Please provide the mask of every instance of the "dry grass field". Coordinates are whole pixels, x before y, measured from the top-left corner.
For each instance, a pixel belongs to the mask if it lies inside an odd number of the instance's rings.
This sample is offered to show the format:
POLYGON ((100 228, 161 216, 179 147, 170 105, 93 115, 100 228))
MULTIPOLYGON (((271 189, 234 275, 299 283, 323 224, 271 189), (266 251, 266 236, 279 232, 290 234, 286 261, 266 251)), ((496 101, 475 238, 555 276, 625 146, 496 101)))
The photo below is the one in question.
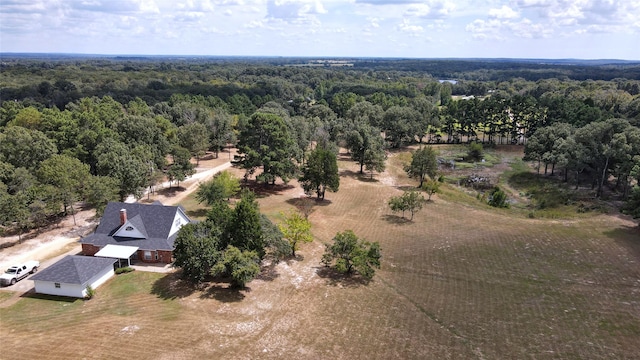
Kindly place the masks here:
MULTIPOLYGON (((327 201, 316 206, 311 216, 315 241, 300 248, 299 257, 269 267, 243 291, 228 289, 227 284, 213 283, 198 291, 179 282, 177 275, 136 272, 117 276, 98 289, 96 298, 88 301, 56 299, 27 296, 9 307, 0 307, 1 358, 94 359, 178 359, 209 358, 254 359, 259 358, 290 359, 637 359, 640 353, 640 233, 635 223, 615 214, 599 214, 562 219, 532 219, 517 209, 493 209, 450 185, 409 222, 389 212, 387 199, 416 184, 404 175, 400 164, 403 154, 392 154, 387 171, 371 180, 357 175, 357 167, 342 156, 340 192, 327 194, 327 201), (382 267, 370 283, 336 277, 319 265, 324 246, 337 232, 350 228, 359 236, 382 244, 382 267)), ((295 182, 260 195, 261 210, 277 221, 280 211, 292 208, 302 192, 295 182)), ((185 199, 189 210, 200 215, 193 200, 185 199)))

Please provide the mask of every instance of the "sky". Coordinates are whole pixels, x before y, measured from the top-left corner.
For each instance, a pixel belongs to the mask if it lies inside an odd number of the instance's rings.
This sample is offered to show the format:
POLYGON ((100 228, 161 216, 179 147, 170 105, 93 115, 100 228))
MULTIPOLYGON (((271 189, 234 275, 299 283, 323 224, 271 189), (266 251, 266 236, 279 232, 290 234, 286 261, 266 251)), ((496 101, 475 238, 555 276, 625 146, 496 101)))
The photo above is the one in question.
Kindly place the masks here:
POLYGON ((617 59, 640 60, 640 0, 264 0, 0 0, 0 52, 162 55, 347 57, 460 58, 536 58, 617 59))

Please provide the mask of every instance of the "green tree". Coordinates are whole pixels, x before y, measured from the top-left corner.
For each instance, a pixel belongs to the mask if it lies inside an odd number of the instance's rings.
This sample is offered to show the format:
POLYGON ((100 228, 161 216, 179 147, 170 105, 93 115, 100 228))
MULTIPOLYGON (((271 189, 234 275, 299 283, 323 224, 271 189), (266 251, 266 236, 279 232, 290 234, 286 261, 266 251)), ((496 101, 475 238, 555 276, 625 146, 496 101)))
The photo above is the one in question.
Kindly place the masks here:
POLYGON ((384 113, 382 129, 385 133, 385 139, 390 143, 392 148, 397 148, 405 144, 415 141, 416 136, 421 137, 423 136, 421 122, 421 114, 412 108, 405 106, 392 106, 384 113))
POLYGON ((190 152, 186 149, 179 146, 175 146, 172 150, 173 164, 171 164, 167 172, 167 176, 170 182, 176 181, 179 187, 180 181, 183 181, 188 177, 196 173, 195 167, 190 160, 191 156, 190 152))
POLYGON ((324 200, 325 192, 327 189, 333 192, 338 192, 340 180, 338 170, 337 159, 336 155, 331 151, 318 147, 310 153, 307 161, 302 171, 303 173, 299 180, 306 194, 310 194, 315 191, 318 199, 324 200))
POLYGON ((96 216, 101 217, 108 202, 118 200, 118 180, 114 178, 106 176, 91 176, 87 181, 83 190, 83 196, 87 204, 95 208, 96 210, 96 216))
POLYGON ((413 220, 414 214, 421 209, 422 209, 424 200, 423 196, 416 191, 412 190, 410 191, 405 191, 402 196, 397 197, 393 197, 389 200, 388 204, 392 211, 395 212, 402 211, 402 216, 404 219, 404 211, 410 211, 411 215, 411 220, 413 220))
POLYGON ((428 194, 428 201, 432 201, 431 200, 432 195, 440 192, 440 182, 437 180, 433 179, 429 179, 422 185, 422 189, 428 194))
POLYGON ((148 165, 142 160, 133 155, 130 149, 125 144, 110 138, 108 138, 96 147, 97 160, 97 169, 98 175, 112 177, 118 180, 119 193, 120 201, 124 201, 128 195, 133 194, 137 199, 142 196, 144 188, 146 188, 148 176, 148 165))
POLYGON ((216 227, 207 222, 191 223, 184 226, 180 229, 176 238, 174 245, 173 255, 174 259, 173 266, 178 267, 182 269, 182 277, 196 284, 202 282, 212 269, 220 260, 223 254, 219 251, 220 245, 220 230, 216 227))
POLYGON ((73 203, 80 199, 85 183, 91 176, 89 172, 89 166, 81 163, 78 159, 63 155, 54 155, 41 163, 37 173, 40 183, 52 185, 56 190, 59 199, 62 201, 65 215, 67 214, 67 208, 70 208, 73 215, 75 225, 75 213, 73 207, 73 203))
POLYGON ((382 138, 378 129, 360 121, 357 121, 351 124, 350 128, 345 135, 346 139, 346 145, 350 152, 352 159, 360 165, 360 173, 363 174, 365 165, 369 165, 373 169, 383 169, 377 171, 382 171, 385 169, 379 164, 385 164, 380 160, 386 157, 384 147, 384 139, 382 138))
POLYGON ((246 171, 245 179, 256 171, 255 170, 262 165, 263 171, 257 178, 267 183, 275 183, 276 178, 280 177, 285 183, 293 176, 296 170, 296 165, 293 160, 296 153, 296 143, 283 119, 279 116, 273 114, 255 113, 251 117, 248 123, 241 132, 239 136, 238 150, 241 155, 236 157, 236 162, 240 164, 246 171))
POLYGON ((259 274, 260 270, 260 258, 256 251, 241 250, 231 245, 226 248, 223 254, 222 259, 213 266, 210 273, 214 276, 230 276, 233 285, 242 288, 259 274))
POLYGON ((507 196, 505 192, 497 186, 491 190, 489 197, 488 204, 491 206, 501 208, 508 208, 509 204, 507 200, 507 196))
POLYGON ((202 156, 209 147, 209 135, 207 127, 203 124, 199 123, 189 123, 178 128, 177 133, 178 141, 180 146, 188 150, 190 154, 196 157, 196 163, 199 164, 200 157, 202 156))
POLYGON ((265 254, 265 244, 262 230, 261 221, 258 203, 256 202, 254 193, 250 191, 244 191, 241 195, 241 200, 237 203, 230 221, 227 225, 228 243, 242 250, 255 251, 262 258, 265 254))
POLYGON ((266 253, 276 261, 288 256, 292 253, 291 245, 289 244, 288 240, 284 239, 284 235, 278 226, 271 221, 265 214, 261 214, 261 228, 263 235, 266 253))
POLYGON ((12 126, 4 129, 0 136, 0 159, 16 167, 23 167, 29 169, 34 169, 43 161, 57 152, 57 148, 54 142, 48 138, 45 134, 37 130, 31 130, 18 126, 12 126))
POLYGON ((333 244, 326 244, 325 252, 322 257, 322 263, 326 266, 332 266, 336 271, 350 275, 356 272, 366 279, 371 279, 375 274, 375 269, 380 268, 381 250, 378 242, 370 243, 357 237, 352 230, 347 230, 341 233, 337 233, 333 240, 333 244))
POLYGON ((279 228, 283 234, 284 238, 287 239, 291 247, 291 254, 294 258, 296 256, 295 252, 297 249, 299 243, 303 243, 312 242, 313 238, 311 231, 311 223, 298 212, 293 211, 286 215, 282 214, 284 217, 284 223, 280 224, 279 228))
POLYGON ((412 153, 412 158, 411 163, 404 167, 409 177, 416 178, 420 181, 418 187, 422 187, 426 176, 428 176, 433 179, 436 175, 438 168, 435 150, 430 145, 425 147, 421 148, 412 153))
POLYGON ((240 184, 239 180, 229 172, 225 170, 217 174, 210 180, 199 185, 198 189, 196 193, 196 198, 199 203, 205 203, 208 205, 212 205, 216 202, 226 200, 235 195, 240 191, 240 184))
POLYGON ((483 145, 480 143, 475 142, 470 144, 469 145, 467 151, 467 158, 472 160, 473 161, 480 161, 482 160, 484 156, 483 151, 483 145))

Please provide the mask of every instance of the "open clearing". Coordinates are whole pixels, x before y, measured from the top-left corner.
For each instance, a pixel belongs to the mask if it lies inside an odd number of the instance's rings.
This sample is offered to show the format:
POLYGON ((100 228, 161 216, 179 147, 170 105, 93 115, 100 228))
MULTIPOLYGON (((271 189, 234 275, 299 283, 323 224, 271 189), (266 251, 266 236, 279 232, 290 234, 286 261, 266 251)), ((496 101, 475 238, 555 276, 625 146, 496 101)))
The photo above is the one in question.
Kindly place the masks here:
MULTIPOLYGON (((356 165, 342 158, 340 192, 327 194, 327 201, 316 206, 310 217, 316 240, 301 247, 298 259, 282 262, 266 270, 243 291, 229 290, 226 284, 211 283, 206 289, 196 291, 177 281, 177 274, 133 273, 119 275, 98 289, 96 298, 89 301, 54 299, 26 296, 9 307, 0 307, 0 337, 2 341, 2 358, 47 358, 176 359, 209 358, 393 359, 397 358, 438 359, 632 359, 640 353, 640 233, 634 221, 616 215, 596 214, 568 219, 530 219, 516 211, 490 208, 449 186, 409 222, 389 212, 386 201, 414 183, 402 173, 397 154, 392 155, 387 172, 371 179, 358 177, 356 165), (352 228, 357 235, 382 244, 382 268, 369 284, 334 277, 320 266, 321 252, 336 232, 352 228)), ((259 199, 262 211, 277 221, 279 211, 290 209, 303 192, 294 181, 259 199)), ((0 293, 0 303, 8 298, 0 293)))

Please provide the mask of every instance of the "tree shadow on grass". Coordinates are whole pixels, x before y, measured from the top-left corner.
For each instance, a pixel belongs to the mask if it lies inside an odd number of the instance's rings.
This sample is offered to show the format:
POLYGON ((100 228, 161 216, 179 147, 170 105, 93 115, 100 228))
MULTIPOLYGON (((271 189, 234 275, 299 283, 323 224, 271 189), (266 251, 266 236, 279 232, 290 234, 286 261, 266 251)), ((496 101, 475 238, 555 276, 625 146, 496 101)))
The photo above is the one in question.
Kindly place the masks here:
POLYGON ((391 214, 387 214, 382 216, 384 220, 392 224, 403 225, 409 224, 413 223, 413 221, 407 218, 396 215, 391 214))
POLYGON ((636 258, 640 259, 640 226, 621 226, 621 227, 604 232, 605 235, 612 239, 616 242, 622 245, 631 251, 636 257, 636 258))
POLYGON ((160 189, 156 191, 159 195, 167 197, 175 197, 177 194, 182 192, 186 190, 186 187, 176 186, 172 187, 160 189))
POLYGON ((294 185, 281 183, 275 184, 264 184, 263 182, 259 182, 255 180, 249 180, 241 183, 242 187, 250 190, 255 193, 258 198, 262 198, 267 197, 271 195, 279 195, 295 187, 294 185))
POLYGON ((226 303, 235 302, 239 302, 243 300, 246 296, 243 292, 250 292, 251 290, 249 287, 239 288, 223 282, 215 282, 217 283, 212 283, 201 293, 200 298, 203 299, 214 299, 226 303))
POLYGON ((164 300, 173 300, 189 296, 199 289, 197 288, 199 287, 185 280, 180 278, 181 271, 177 272, 171 273, 155 281, 152 286, 151 293, 164 300))
POLYGON ((370 174, 365 173, 361 173, 358 171, 354 171, 346 169, 339 171, 340 176, 350 177, 363 182, 378 183, 379 181, 377 178, 373 177, 372 178, 370 174))
POLYGON ((209 211, 208 208, 200 208, 202 209, 191 210, 187 210, 186 213, 190 218, 203 218, 207 217, 208 211, 209 211))
POLYGON ((275 262, 271 262, 269 265, 262 267, 262 268, 260 272, 256 277, 255 279, 265 281, 273 281, 279 277, 280 275, 276 270, 277 262, 273 261, 275 262))
POLYGON ((413 191, 422 192, 420 188, 421 187, 418 187, 410 185, 402 185, 398 186, 394 186, 399 190, 404 191, 413 191))
POLYGON ((352 288, 368 285, 371 281, 371 279, 367 279, 357 274, 346 274, 338 272, 330 267, 322 266, 320 267, 316 267, 316 273, 319 277, 324 279, 328 285, 352 288))
POLYGON ((240 291, 250 291, 250 288, 243 289, 231 286, 224 278, 219 281, 208 281, 198 284, 194 284, 180 277, 180 272, 168 274, 156 281, 152 286, 151 293, 164 300, 173 300, 187 297, 197 292, 200 292, 199 298, 204 299, 215 299, 222 302, 234 302, 241 301, 246 296, 240 291))

